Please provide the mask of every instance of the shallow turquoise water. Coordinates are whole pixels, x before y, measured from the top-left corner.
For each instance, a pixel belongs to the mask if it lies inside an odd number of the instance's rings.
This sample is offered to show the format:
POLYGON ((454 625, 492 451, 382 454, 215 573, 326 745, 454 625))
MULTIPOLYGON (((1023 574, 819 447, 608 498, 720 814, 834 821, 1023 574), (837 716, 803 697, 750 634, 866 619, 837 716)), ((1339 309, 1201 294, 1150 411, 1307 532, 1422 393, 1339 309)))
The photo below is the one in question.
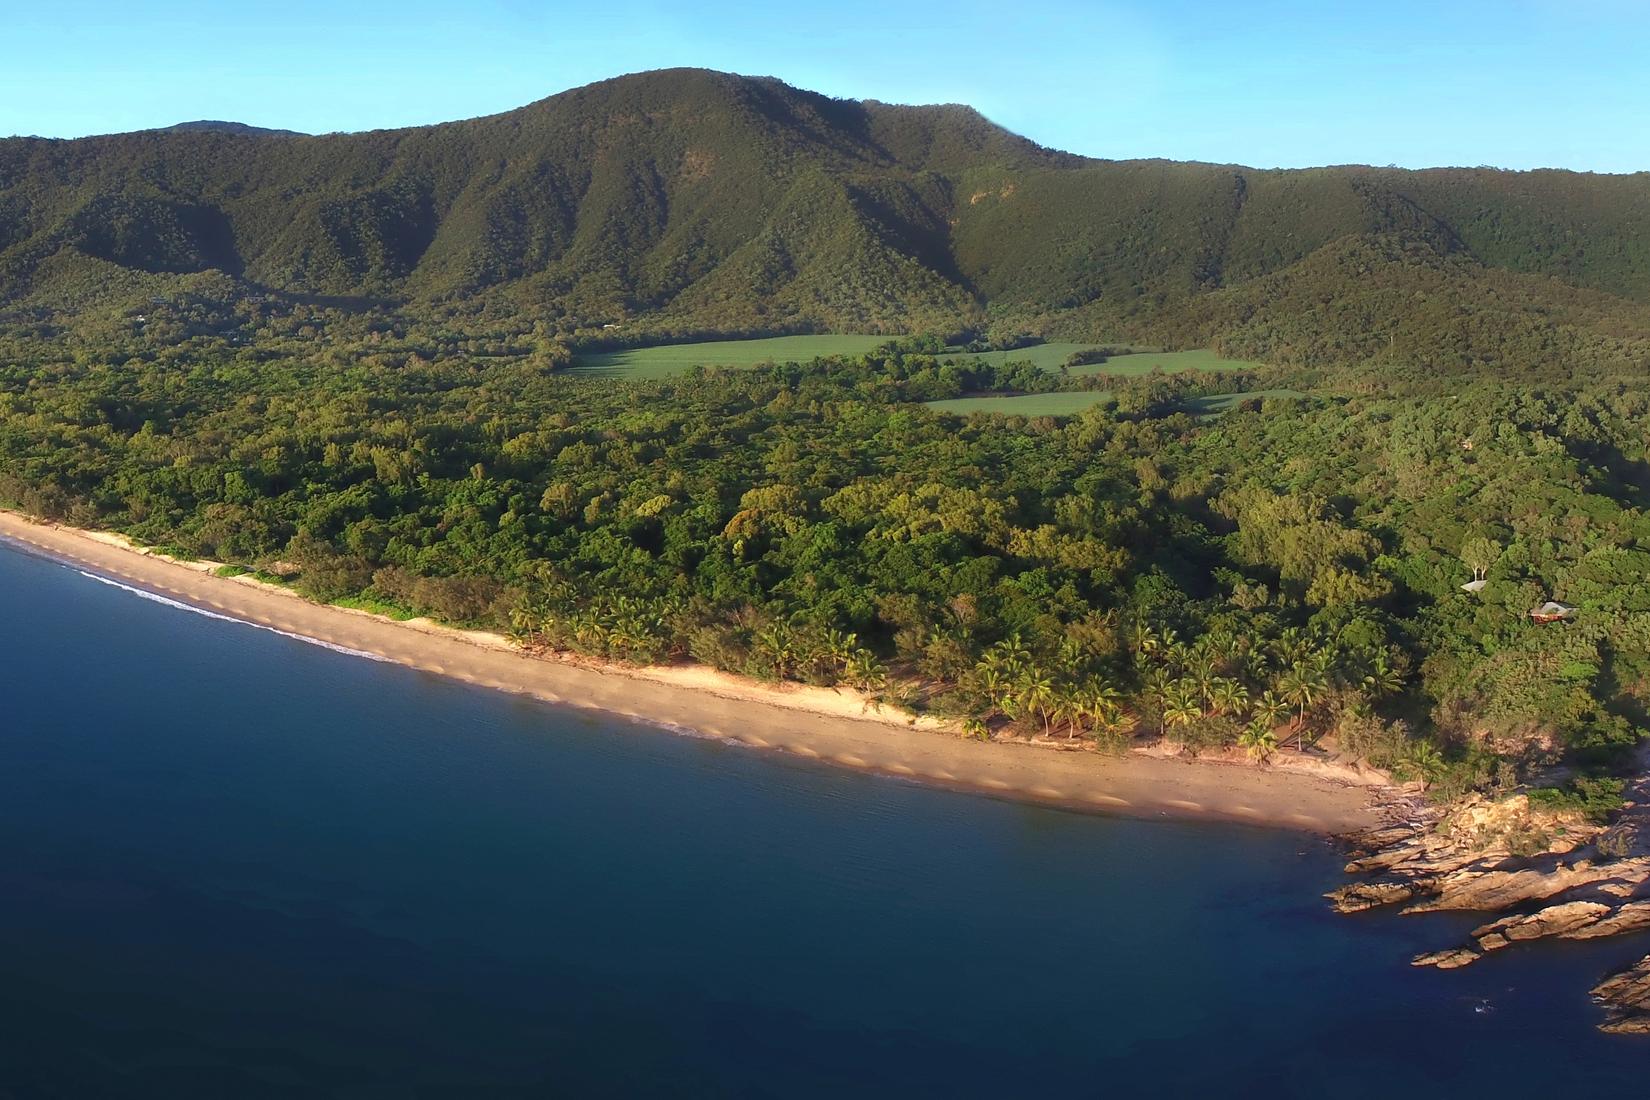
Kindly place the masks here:
POLYGON ((1327 844, 1289 834, 1192 823, 1088 817, 847 773, 586 713, 529 703, 156 604, 53 563, 0 549, 0 877, 0 1096, 752 1096, 1011 1095, 1531 1096, 1581 1088, 1630 1095, 1650 1068, 1650 1043, 1597 1035, 1586 989, 1604 972, 1650 949, 1643 941, 1524 950, 1451 974, 1410 969, 1409 955, 1454 941, 1472 918, 1334 917, 1318 896, 1339 882, 1339 855, 1327 844))

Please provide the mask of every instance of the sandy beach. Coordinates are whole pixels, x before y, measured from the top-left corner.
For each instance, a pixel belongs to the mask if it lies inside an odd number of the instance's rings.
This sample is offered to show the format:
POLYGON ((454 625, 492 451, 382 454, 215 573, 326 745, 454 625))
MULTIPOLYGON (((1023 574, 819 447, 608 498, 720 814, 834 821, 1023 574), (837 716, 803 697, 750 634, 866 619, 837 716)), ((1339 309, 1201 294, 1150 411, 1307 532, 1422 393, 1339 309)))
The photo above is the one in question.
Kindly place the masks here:
POLYGON ((1280 754, 1267 766, 1161 757, 1136 751, 1120 757, 1021 743, 985 743, 963 739, 935 723, 867 709, 855 692, 794 685, 770 686, 701 667, 621 668, 528 655, 501 635, 458 630, 425 620, 400 622, 366 612, 316 604, 286 589, 251 578, 217 576, 216 563, 176 561, 133 546, 120 536, 43 524, 0 510, 0 536, 93 573, 214 612, 480 686, 675 726, 761 749, 782 751, 832 764, 1027 800, 1137 816, 1208 817, 1336 835, 1378 825, 1387 789, 1373 776, 1280 754))

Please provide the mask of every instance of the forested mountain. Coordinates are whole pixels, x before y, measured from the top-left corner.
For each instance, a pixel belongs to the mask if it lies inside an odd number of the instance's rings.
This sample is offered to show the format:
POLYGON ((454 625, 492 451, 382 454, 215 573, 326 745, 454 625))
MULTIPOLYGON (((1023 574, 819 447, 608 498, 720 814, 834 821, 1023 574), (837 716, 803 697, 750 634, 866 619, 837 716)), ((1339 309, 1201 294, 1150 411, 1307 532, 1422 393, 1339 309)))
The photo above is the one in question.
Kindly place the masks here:
POLYGON ((1158 161, 1100 162, 1040 148, 961 106, 911 107, 830 99, 777 82, 696 70, 666 70, 600 82, 498 116, 412 129, 310 137, 217 124, 63 141, 20 137, 0 141, 0 301, 14 309, 122 310, 205 285, 213 296, 263 295, 528 318, 563 336, 620 323, 628 334, 830 330, 899 331, 1000 325, 1053 335, 1219 344, 1252 356, 1305 363, 1421 353, 1459 365, 1524 366, 1596 359, 1642 365, 1650 341, 1650 176, 1347 167, 1288 172, 1158 161))

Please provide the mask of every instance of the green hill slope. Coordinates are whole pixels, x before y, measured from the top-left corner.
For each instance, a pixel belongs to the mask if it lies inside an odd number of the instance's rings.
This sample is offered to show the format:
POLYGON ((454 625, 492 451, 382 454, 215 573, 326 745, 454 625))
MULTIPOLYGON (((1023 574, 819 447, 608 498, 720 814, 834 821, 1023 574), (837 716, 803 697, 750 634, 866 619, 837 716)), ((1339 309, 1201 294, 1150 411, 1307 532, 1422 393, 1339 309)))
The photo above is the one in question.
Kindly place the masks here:
MULTIPOLYGON (((1447 313, 1505 320, 1518 330, 1561 330, 1553 355, 1593 349, 1636 362, 1650 288, 1650 177, 1444 169, 1420 172, 1355 167, 1273 172, 1204 164, 1095 161, 1042 149, 961 106, 907 107, 829 99, 779 82, 696 70, 669 70, 603 81, 495 117, 399 130, 314 137, 214 124, 66 141, 20 138, 0 140, 0 302, 63 309, 132 305, 200 272, 222 272, 246 293, 319 296, 423 309, 481 308, 546 324, 560 334, 622 321, 630 332, 899 331, 1000 323, 1075 339, 1130 337, 1311 361, 1375 355, 1428 341, 1447 313)), ((1506 359, 1471 342, 1440 354, 1488 364, 1506 359)))

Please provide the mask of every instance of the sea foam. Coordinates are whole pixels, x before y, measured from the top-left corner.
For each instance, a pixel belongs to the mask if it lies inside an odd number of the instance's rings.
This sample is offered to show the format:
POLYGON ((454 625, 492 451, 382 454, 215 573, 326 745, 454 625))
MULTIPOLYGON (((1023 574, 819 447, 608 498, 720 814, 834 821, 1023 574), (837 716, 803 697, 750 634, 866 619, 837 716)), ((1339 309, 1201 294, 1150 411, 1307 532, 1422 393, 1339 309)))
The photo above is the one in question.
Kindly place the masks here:
POLYGON ((222 621, 240 624, 269 632, 336 652, 380 662, 389 663, 389 659, 374 653, 340 645, 253 621, 223 614, 182 601, 174 599, 85 570, 77 570, 82 576, 115 587, 143 598, 166 606, 222 621))

